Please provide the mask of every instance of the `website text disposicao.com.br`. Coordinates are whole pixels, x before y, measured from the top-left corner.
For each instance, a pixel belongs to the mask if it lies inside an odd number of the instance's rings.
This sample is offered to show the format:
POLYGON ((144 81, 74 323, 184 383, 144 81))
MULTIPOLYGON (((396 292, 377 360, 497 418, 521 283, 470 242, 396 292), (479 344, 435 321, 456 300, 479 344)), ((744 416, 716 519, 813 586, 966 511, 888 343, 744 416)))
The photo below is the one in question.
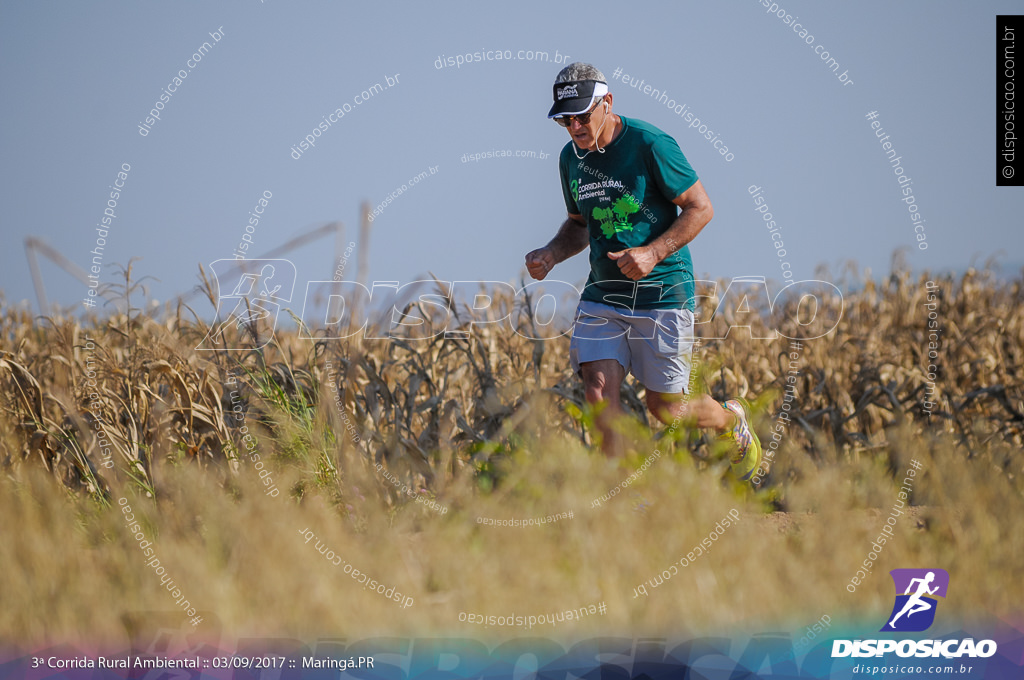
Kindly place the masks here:
POLYGON ((476 62, 489 61, 533 61, 557 64, 569 64, 569 55, 562 55, 557 49, 553 57, 548 51, 520 50, 502 50, 494 49, 488 50, 482 49, 478 51, 463 53, 450 56, 442 54, 433 62, 435 69, 439 70, 448 67, 454 66, 458 69, 465 65, 476 62))
MULTIPOLYGON (((333 124, 338 122, 348 113, 352 111, 352 105, 347 102, 323 117, 321 122, 297 145, 293 145, 290 150, 291 157, 296 160, 300 159, 304 153, 314 147, 319 137, 330 129, 333 124)), ((352 101, 358 106, 368 101, 373 97, 399 84, 399 73, 395 73, 393 77, 389 75, 385 75, 384 83, 379 82, 354 95, 352 101)))

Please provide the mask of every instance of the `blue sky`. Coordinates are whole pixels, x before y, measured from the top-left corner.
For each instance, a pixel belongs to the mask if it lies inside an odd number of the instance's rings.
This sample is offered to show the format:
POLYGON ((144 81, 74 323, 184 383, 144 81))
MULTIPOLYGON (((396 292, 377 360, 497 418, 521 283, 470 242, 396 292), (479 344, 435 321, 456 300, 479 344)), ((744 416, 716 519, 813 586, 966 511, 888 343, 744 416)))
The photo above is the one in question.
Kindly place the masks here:
MULTIPOLYGON (((885 275, 895 250, 904 246, 915 269, 958 270, 998 254, 1011 270, 1021 264, 1020 189, 995 187, 995 17, 1020 7, 1009 2, 777 3, 814 36, 811 46, 757 0, 731 2, 569 3, 335 3, 237 2, 3 3, 0 7, 0 101, 4 249, 0 253, 0 288, 10 304, 35 299, 23 243, 30 236, 44 240, 82 268, 88 268, 111 188, 123 163, 130 166, 103 249, 104 266, 138 257, 137 274, 153 276, 151 296, 163 301, 196 285, 199 264, 231 257, 262 194, 270 194, 248 255, 256 256, 326 222, 343 221, 346 241, 358 241, 359 203, 381 204, 397 187, 408 186, 372 223, 369 279, 408 282, 432 273, 442 279, 518 281, 524 275, 523 256, 552 237, 565 213, 558 181, 557 154, 569 137, 546 117, 558 57, 594 62, 610 79, 617 69, 664 91, 699 118, 734 154, 729 162, 696 129, 653 97, 613 79, 616 112, 648 121, 674 136, 704 183, 717 214, 691 247, 698 277, 780 276, 780 260, 747 189, 759 185, 779 228, 795 279, 814 278, 823 263, 837 275, 847 261, 885 275), (919 251, 908 205, 866 115, 873 110, 897 151, 922 217, 928 248, 919 251), (138 128, 179 69, 190 69, 144 137, 138 128), (438 60, 493 49, 524 57, 435 68, 438 60), (332 111, 349 107, 297 160, 290 151, 332 111), (547 158, 498 157, 463 163, 462 155, 505 149, 547 153, 547 158), (816 46, 834 59, 852 84, 843 84, 816 53, 816 46), (204 40, 213 45, 192 68, 187 64, 204 40), (365 89, 390 83, 361 103, 353 102, 365 89), (526 60, 526 50, 549 55, 526 60)), ((335 244, 328 238, 291 252, 299 282, 330 278, 335 270, 335 244)), ((86 287, 45 259, 40 264, 50 301, 81 307, 86 287)), ((556 268, 553 277, 581 285, 588 271, 585 254, 556 268)), ((104 267, 100 281, 114 281, 114 270, 104 267)), ((356 278, 353 259, 344 278, 356 278)))

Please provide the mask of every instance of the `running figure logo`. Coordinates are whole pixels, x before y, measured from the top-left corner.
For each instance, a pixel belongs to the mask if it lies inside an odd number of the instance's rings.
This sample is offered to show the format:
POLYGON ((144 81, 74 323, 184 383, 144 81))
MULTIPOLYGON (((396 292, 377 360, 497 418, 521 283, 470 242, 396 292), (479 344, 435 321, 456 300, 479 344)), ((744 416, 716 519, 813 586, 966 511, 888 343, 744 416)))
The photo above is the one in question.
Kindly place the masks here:
POLYGON ((210 268, 218 289, 218 308, 217 317, 203 341, 196 349, 202 351, 248 349, 258 349, 268 344, 272 338, 281 304, 290 302, 297 274, 293 263, 285 259, 242 260, 225 259, 213 262, 210 268), (244 337, 246 331, 254 337, 244 337))
POLYGON ((920 632, 930 627, 934 620, 937 602, 935 596, 945 598, 949 582, 949 573, 942 569, 898 569, 890 571, 897 593, 893 609, 888 621, 880 631, 920 632))

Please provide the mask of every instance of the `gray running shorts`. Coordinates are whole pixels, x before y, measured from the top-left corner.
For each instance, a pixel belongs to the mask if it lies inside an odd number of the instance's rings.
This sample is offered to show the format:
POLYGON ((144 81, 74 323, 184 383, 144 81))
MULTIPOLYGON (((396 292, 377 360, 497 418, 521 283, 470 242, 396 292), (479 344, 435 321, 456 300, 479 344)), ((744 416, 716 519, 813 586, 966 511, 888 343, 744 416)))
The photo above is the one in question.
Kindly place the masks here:
POLYGON ((590 301, 580 301, 575 317, 570 347, 570 360, 574 371, 579 373, 581 363, 615 358, 627 373, 632 373, 648 390, 672 394, 687 393, 693 344, 694 317, 690 310, 672 309, 630 310, 590 301))

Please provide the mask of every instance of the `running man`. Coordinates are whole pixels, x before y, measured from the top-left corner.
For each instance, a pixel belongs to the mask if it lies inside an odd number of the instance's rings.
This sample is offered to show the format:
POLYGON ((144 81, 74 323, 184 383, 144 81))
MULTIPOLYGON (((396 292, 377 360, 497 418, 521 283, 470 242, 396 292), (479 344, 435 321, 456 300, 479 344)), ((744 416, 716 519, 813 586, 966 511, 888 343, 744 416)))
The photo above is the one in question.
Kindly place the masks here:
POLYGON ((937 584, 934 588, 929 589, 929 585, 934 581, 935 576, 934 572, 929 571, 924 578, 912 579, 903 595, 908 595, 913 588, 915 583, 919 584, 915 593, 909 597, 904 606, 900 611, 888 624, 890 628, 894 628, 895 623, 905 612, 908 618, 915 613, 925 611, 932 608, 932 604, 926 601, 921 597, 925 594, 932 595, 940 588, 937 584))
POLYGON ((713 429, 736 445, 731 460, 733 472, 742 480, 748 480, 761 463, 761 446, 749 423, 746 405, 735 398, 720 404, 708 395, 687 395, 693 340, 694 278, 688 245, 712 218, 714 212, 704 188, 674 139, 651 124, 613 114, 613 98, 603 74, 591 64, 576 62, 559 71, 553 90, 554 102, 547 116, 568 130, 571 139, 560 152, 559 171, 568 217, 549 244, 526 255, 526 266, 532 278, 543 280, 555 265, 590 247, 591 272, 577 310, 570 350, 571 367, 582 377, 587 402, 604 405, 595 422, 606 454, 614 455, 623 450, 612 424, 622 413, 619 388, 629 371, 646 387, 646 406, 663 424, 678 423, 713 429))

